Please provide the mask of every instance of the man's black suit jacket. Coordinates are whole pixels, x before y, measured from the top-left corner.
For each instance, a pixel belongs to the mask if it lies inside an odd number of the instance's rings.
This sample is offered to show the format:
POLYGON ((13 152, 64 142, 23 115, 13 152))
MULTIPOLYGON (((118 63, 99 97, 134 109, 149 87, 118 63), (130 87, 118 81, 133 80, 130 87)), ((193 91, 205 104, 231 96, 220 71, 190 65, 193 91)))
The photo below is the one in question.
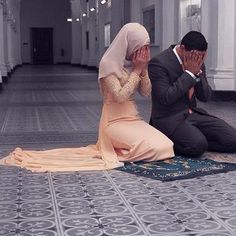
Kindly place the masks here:
POLYGON ((202 68, 203 73, 199 76, 200 82, 198 82, 189 74, 183 71, 182 67, 173 51, 174 45, 173 45, 156 56, 149 61, 148 70, 152 85, 152 110, 150 124, 168 136, 171 136, 175 129, 186 117, 190 108, 194 111, 199 113, 208 114, 203 109, 197 108, 196 98, 204 102, 206 102, 210 97, 211 93, 211 89, 207 82, 204 64, 202 68), (190 102, 188 95, 188 91, 193 85, 195 89, 195 93, 190 102))

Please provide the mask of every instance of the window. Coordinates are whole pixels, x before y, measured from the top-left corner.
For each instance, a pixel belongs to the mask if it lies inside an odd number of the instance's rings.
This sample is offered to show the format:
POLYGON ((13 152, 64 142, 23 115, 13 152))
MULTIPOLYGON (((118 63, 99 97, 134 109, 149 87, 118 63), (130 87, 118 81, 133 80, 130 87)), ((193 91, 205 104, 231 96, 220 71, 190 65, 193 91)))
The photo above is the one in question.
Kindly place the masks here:
POLYGON ((180 38, 184 35, 191 30, 200 31, 201 31, 201 0, 181 0, 180 3, 180 26, 179 30, 180 34, 180 38))
POLYGON ((201 16, 200 15, 201 11, 200 7, 200 3, 198 4, 194 4, 188 5, 187 10, 187 18, 188 18, 190 22, 190 26, 191 30, 193 30, 200 31, 201 29, 201 18, 200 20, 201 16))
POLYGON ((111 0, 107 0, 107 6, 108 8, 111 7, 111 3, 112 5, 111 0))
POLYGON ((104 26, 104 35, 105 43, 104 41, 105 47, 108 47, 110 44, 110 23, 105 25, 104 26))
POLYGON ((143 11, 143 24, 149 33, 150 39, 150 43, 153 44, 155 43, 155 9, 153 8, 148 10, 143 11))

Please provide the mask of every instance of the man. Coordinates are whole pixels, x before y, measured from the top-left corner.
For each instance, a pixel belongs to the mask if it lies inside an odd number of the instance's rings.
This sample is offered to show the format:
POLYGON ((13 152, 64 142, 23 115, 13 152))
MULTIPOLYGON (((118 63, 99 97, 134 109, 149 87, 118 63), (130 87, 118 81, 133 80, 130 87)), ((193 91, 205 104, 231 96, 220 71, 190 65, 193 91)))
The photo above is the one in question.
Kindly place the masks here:
POLYGON ((195 31, 191 31, 184 36, 180 45, 171 46, 152 59, 149 64, 148 70, 152 85, 152 111, 150 124, 168 136, 174 143, 174 149, 176 154, 197 157, 201 156, 206 151, 227 152, 231 153, 236 152, 236 130, 221 119, 209 114, 201 108, 197 108, 196 98, 204 102, 209 100, 211 93, 211 89, 207 82, 204 63, 207 51, 207 42, 204 36, 199 32, 195 31))

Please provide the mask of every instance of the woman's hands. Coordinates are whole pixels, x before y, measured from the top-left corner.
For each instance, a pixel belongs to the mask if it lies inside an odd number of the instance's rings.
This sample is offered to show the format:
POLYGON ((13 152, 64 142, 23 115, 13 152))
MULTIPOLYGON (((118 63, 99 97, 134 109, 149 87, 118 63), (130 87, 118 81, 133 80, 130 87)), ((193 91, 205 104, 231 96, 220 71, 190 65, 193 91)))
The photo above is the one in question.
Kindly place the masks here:
POLYGON ((147 66, 149 61, 150 61, 150 49, 148 45, 146 45, 142 47, 135 52, 132 59, 133 67, 133 72, 134 72, 139 75, 144 76, 146 73, 147 66))

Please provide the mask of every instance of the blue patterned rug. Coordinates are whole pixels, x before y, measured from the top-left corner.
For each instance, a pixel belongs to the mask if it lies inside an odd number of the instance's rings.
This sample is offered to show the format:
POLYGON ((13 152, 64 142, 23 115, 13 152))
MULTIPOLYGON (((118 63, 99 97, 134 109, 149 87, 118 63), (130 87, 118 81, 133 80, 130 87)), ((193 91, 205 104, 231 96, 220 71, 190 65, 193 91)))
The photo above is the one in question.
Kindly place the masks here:
POLYGON ((219 173, 231 171, 236 170, 236 164, 230 163, 220 163, 210 160, 195 159, 177 156, 172 159, 161 161, 152 162, 148 163, 146 162, 126 163, 125 166, 117 168, 118 170, 138 175, 159 180, 164 181, 171 181, 181 179, 185 179, 197 177, 219 173))

